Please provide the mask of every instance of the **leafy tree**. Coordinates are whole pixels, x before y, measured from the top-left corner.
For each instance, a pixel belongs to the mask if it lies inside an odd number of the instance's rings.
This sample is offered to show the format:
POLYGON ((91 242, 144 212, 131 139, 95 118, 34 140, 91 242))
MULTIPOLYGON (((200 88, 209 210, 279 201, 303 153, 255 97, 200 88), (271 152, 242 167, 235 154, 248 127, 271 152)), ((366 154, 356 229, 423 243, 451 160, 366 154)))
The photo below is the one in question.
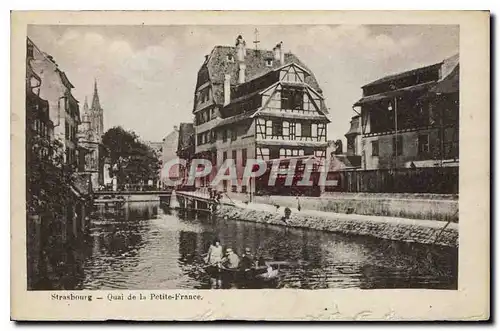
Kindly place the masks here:
POLYGON ((120 186, 127 184, 138 184, 142 182, 147 185, 149 179, 154 180, 158 178, 160 167, 160 163, 157 155, 149 146, 140 141, 139 137, 135 132, 126 130, 119 126, 109 129, 103 136, 102 142, 105 148, 106 156, 110 159, 111 165, 111 176, 116 175, 120 186))
POLYGON ((26 179, 27 208, 29 213, 33 214, 50 213, 54 215, 59 214, 70 196, 70 188, 73 183, 72 170, 64 164, 64 152, 62 143, 57 140, 52 140, 36 135, 27 136, 26 165, 26 179))

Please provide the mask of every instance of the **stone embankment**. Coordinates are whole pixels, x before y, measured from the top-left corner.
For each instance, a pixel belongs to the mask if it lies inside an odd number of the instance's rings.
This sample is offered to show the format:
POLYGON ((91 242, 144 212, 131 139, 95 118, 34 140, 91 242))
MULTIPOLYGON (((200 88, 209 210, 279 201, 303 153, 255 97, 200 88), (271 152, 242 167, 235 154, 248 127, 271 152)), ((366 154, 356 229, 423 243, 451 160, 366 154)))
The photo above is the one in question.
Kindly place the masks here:
POLYGON ((291 207, 291 214, 288 219, 285 219, 284 207, 277 207, 265 204, 245 203, 238 202, 231 204, 222 204, 216 212, 217 216, 232 219, 300 228, 304 228, 353 235, 370 236, 384 239, 454 247, 458 247, 458 223, 430 220, 423 220, 395 217, 349 214, 344 214, 312 210, 299 210, 291 207))

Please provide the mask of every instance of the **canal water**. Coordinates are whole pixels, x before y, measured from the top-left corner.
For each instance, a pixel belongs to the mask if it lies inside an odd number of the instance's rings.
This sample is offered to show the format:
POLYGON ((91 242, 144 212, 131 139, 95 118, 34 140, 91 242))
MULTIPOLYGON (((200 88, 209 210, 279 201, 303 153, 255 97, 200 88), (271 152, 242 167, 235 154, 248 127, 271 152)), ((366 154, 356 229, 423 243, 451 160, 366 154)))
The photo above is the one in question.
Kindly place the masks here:
POLYGON ((391 241, 359 236, 349 236, 304 229, 296 229, 241 221, 217 219, 207 216, 171 211, 155 203, 128 203, 120 212, 110 214, 100 213, 93 219, 90 233, 84 248, 75 248, 74 264, 70 266, 71 270, 51 286, 61 289, 98 289, 102 290, 119 289, 207 289, 211 287, 210 278, 204 270, 202 257, 215 237, 219 238, 224 247, 230 247, 240 254, 247 246, 257 255, 273 261, 287 261, 291 264, 281 266, 278 281, 261 287, 314 289, 333 288, 360 288, 364 289, 389 288, 416 288, 457 289, 458 249, 391 241))

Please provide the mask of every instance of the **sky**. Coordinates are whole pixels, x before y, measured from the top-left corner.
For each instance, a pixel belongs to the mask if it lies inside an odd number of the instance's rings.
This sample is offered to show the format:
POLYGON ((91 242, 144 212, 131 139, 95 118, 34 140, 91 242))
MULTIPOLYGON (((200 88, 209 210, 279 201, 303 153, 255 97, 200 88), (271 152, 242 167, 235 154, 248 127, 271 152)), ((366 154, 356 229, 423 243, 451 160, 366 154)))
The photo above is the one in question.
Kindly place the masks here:
POLYGON ((149 26, 145 25, 125 26, 30 25, 28 29, 28 36, 43 51, 51 55, 75 87, 72 92, 82 107, 86 96, 91 103, 94 80, 97 81, 101 105, 104 110, 104 130, 118 125, 134 131, 144 140, 160 141, 181 122, 192 122, 193 98, 197 75, 206 55, 217 45, 233 45, 239 33, 245 38, 248 48, 254 47, 255 33, 257 28, 260 49, 271 49, 282 40, 285 51, 294 53, 314 73, 323 92, 329 113, 328 139, 345 139, 344 135, 348 130, 351 117, 355 115, 352 106, 361 96, 361 86, 383 76, 438 62, 459 52, 459 26, 441 25, 335 25, 227 26, 149 26))

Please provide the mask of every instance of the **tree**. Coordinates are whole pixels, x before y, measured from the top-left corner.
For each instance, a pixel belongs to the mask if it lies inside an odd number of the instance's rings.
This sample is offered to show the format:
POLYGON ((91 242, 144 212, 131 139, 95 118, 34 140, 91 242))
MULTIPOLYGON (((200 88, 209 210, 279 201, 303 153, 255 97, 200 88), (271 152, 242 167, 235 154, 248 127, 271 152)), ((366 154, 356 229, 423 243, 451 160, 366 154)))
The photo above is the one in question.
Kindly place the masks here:
POLYGON ((149 179, 154 180, 158 178, 160 167, 160 163, 157 155, 149 146, 140 141, 139 137, 135 132, 125 130, 120 126, 109 129, 103 136, 102 142, 105 149, 106 156, 110 159, 112 175, 116 175, 119 185, 130 184, 138 184, 142 182, 147 185, 149 179))
POLYGON ((51 213, 52 215, 59 214, 67 201, 70 195, 69 191, 73 182, 72 171, 64 164, 64 152, 62 143, 57 140, 51 140, 35 135, 27 135, 26 166, 26 180, 27 197, 26 197, 28 213, 33 214, 51 213))

